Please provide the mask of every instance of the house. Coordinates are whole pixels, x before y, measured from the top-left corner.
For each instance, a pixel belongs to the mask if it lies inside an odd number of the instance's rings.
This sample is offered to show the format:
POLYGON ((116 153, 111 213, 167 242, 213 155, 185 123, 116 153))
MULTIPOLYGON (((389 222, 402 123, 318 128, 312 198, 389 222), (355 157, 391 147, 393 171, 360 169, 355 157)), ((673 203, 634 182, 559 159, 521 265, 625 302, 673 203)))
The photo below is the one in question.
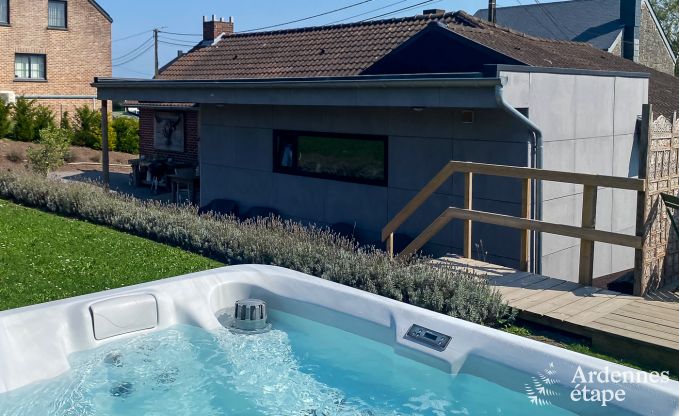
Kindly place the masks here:
MULTIPOLYGON (((323 225, 350 224, 362 240, 379 243, 381 229, 450 159, 632 177, 638 174, 637 119, 648 100, 661 112, 679 108, 678 79, 602 51, 588 44, 539 38, 504 28, 460 12, 448 13, 436 10, 412 17, 338 25, 254 33, 234 34, 232 22, 207 21, 204 41, 163 68, 156 80, 97 79, 98 98, 162 103, 198 103, 201 205, 219 198, 237 201, 243 210, 253 207, 271 207, 287 218, 323 225)), ((572 281, 577 275, 579 240, 544 234, 532 246, 533 270, 572 281)), ((576 225, 582 198, 582 188, 548 182, 534 192, 534 218, 576 225)), ((508 179, 477 176, 474 183, 474 209, 519 216, 521 185, 508 179)), ((474 223, 474 235, 479 247, 474 254, 494 263, 517 267, 519 236, 518 231, 474 223)), ((634 233, 636 196, 624 191, 602 189, 599 194, 599 230, 634 233)), ((462 178, 454 176, 398 230, 412 237, 418 234, 448 206, 462 206, 462 178)), ((595 275, 601 276, 633 266, 633 250, 596 244, 595 275)), ((426 248, 435 255, 462 250, 462 226, 455 222, 438 234, 426 248)))
POLYGON ((110 76, 112 72, 111 53, 111 18, 95 0, 0 0, 0 54, 0 90, 7 96, 26 96, 50 107, 58 117, 65 111, 72 112, 76 106, 95 104, 95 89, 91 87, 91 80, 97 76, 110 76))
MULTIPOLYGON (((665 32, 648 0, 573 0, 520 5, 496 8, 496 23, 520 32, 549 39, 583 42, 587 42, 600 49, 669 74, 674 74, 677 57, 672 49, 665 32)), ((488 9, 481 9, 474 16, 484 20, 488 15, 488 9)))

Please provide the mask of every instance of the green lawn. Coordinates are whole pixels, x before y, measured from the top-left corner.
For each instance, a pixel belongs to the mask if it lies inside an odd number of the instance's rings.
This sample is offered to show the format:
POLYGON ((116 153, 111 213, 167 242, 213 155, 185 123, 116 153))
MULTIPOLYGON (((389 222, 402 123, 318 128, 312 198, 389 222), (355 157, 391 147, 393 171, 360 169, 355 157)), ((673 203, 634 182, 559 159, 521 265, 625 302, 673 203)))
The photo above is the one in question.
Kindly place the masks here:
POLYGON ((81 221, 69 219, 27 208, 0 199, 0 310, 8 309, 120 287, 222 266, 218 262, 178 249, 81 221))

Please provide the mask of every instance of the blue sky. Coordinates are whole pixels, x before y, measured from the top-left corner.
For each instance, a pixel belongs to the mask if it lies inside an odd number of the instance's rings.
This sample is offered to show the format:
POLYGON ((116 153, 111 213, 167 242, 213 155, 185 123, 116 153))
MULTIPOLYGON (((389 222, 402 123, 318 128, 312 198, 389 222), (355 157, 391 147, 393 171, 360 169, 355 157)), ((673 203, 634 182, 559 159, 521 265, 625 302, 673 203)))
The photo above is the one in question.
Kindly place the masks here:
MULTIPOLYGON (((240 0, 97 0, 114 19, 113 30, 113 75, 117 77, 147 78, 153 75, 153 51, 150 47, 151 30, 155 27, 165 27, 165 31, 190 34, 202 33, 202 15, 234 16, 236 31, 252 29, 281 23, 322 13, 357 3, 362 0, 240 0)), ((420 3, 425 0, 364 0, 363 4, 342 11, 280 28, 287 28, 325 24, 363 14, 347 21, 356 21, 420 3)), ((392 17, 414 15, 426 8, 439 8, 447 10, 465 10, 471 13, 487 6, 487 0, 432 0, 425 4, 387 16, 392 17)), ((188 50, 192 44, 200 40, 200 36, 189 36, 161 34, 159 57, 161 66, 176 56, 178 50, 188 50)), ((519 4, 531 4, 531 0, 498 0, 498 6, 511 6, 519 4)))

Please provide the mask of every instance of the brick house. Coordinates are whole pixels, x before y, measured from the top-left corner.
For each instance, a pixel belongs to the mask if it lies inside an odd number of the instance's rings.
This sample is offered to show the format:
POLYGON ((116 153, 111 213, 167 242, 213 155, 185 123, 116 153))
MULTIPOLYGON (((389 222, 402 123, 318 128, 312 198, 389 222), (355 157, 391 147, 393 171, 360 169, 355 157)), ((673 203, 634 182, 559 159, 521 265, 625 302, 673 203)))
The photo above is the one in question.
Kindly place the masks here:
POLYGON ((111 51, 111 29, 112 19, 95 0, 0 0, 0 46, 0 86, 0 90, 16 97, 23 96, 34 99, 52 109, 58 120, 65 110, 72 114, 75 107, 83 105, 94 105, 95 89, 90 86, 92 79, 98 76, 110 76, 112 72, 111 51))
MULTIPOLYGON (((564 1, 496 8, 496 23, 530 35, 559 40, 585 42, 589 43, 598 48, 649 67, 673 75, 677 59, 665 34, 648 0, 579 0, 577 1, 564 1)), ((482 9, 476 12, 475 18, 487 19, 488 9, 482 9)))
POLYGON ((198 165, 199 142, 198 111, 198 105, 182 103, 149 103, 127 102, 126 107, 139 107, 140 127, 140 154, 152 158, 170 158, 178 162, 193 165, 198 165), (176 149, 160 146, 155 142, 156 116, 163 114, 181 114, 182 118, 181 128, 183 132, 183 143, 176 149))

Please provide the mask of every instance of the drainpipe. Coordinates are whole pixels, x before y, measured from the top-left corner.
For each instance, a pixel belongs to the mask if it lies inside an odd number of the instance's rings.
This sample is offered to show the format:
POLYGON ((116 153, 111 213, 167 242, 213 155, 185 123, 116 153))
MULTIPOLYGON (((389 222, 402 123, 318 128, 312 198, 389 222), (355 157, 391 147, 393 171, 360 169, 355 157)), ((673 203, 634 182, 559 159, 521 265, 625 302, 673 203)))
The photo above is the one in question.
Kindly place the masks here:
MULTIPOLYGON (((502 85, 495 86, 495 97, 498 108, 503 110, 519 122, 526 126, 531 132, 533 137, 531 142, 532 150, 532 159, 531 163, 533 168, 542 169, 543 165, 543 145, 541 129, 533 122, 528 118, 505 101, 503 95, 502 85)), ((542 185, 541 181, 535 181, 535 186, 533 186, 532 209, 532 213, 533 219, 542 220, 542 185)), ((534 233, 534 245, 533 254, 534 273, 541 274, 541 233, 534 233)))

